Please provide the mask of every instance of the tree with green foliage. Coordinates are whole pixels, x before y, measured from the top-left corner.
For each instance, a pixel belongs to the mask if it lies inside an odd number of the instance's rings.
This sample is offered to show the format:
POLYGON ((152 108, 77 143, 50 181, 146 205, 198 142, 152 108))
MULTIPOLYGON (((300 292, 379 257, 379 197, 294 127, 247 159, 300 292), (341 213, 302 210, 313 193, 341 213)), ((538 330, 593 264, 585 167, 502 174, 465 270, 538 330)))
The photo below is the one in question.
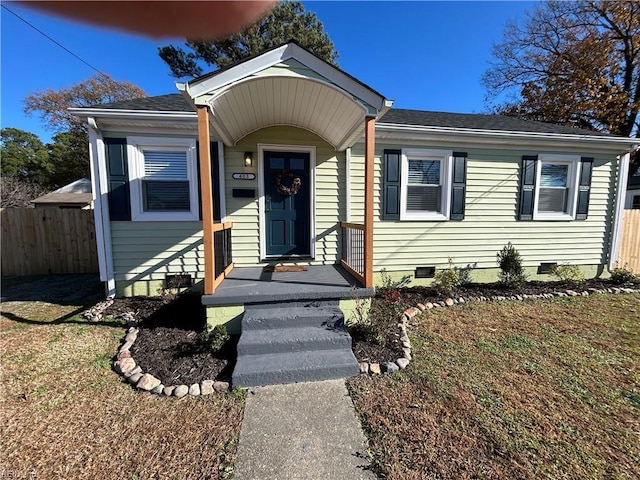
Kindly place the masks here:
POLYGON ((170 68, 173 75, 178 78, 188 77, 193 78, 202 75, 204 66, 222 68, 294 39, 301 45, 329 63, 336 65, 338 53, 315 13, 306 11, 302 3, 298 1, 283 1, 275 6, 269 15, 239 33, 223 39, 207 41, 203 40, 186 42, 187 51, 178 46, 170 45, 159 48, 159 55, 170 68))
MULTIPOLYGON (((494 45, 493 53, 496 60, 482 79, 488 90, 488 97, 494 99, 501 93, 511 94, 511 99, 495 107, 495 112, 507 115, 606 132, 615 135, 640 138, 640 1, 589 0, 576 2, 549 1, 537 4, 522 23, 507 24, 501 43, 494 45)), ((640 156, 636 155, 632 170, 640 164, 640 156)))
POLYGON ((90 178, 90 173, 88 155, 88 140, 85 133, 74 130, 62 132, 53 136, 53 142, 47 145, 50 163, 55 167, 48 178, 48 182, 49 186, 58 188, 81 178, 90 178))
POLYGON ((53 170, 46 147, 37 135, 20 129, 8 127, 0 130, 0 152, 2 176, 15 178, 28 183, 43 185, 47 183, 47 179, 53 170))

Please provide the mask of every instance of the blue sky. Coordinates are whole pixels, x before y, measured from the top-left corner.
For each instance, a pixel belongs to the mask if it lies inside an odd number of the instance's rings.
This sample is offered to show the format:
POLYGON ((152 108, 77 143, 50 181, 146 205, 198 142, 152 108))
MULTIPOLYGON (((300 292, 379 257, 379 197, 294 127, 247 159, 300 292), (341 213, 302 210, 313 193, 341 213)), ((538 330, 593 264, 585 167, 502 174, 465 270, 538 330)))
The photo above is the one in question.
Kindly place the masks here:
MULTIPOLYGON (((525 11, 533 7, 533 2, 432 2, 428 1, 404 2, 350 2, 304 1, 306 9, 316 12, 340 54, 338 61, 340 67, 389 98, 396 100, 394 107, 472 113, 485 111, 485 91, 479 80, 491 61, 491 44, 501 40, 503 28, 507 21, 522 19, 525 11)), ((49 141, 51 132, 45 130, 39 117, 27 117, 22 110, 25 95, 37 91, 62 88, 83 80, 96 73, 87 66, 6 11, 0 8, 1 54, 1 96, 0 126, 14 127, 37 133, 44 142, 49 141)), ((18 3, 8 3, 11 9, 93 66, 117 79, 133 82, 152 95, 177 92, 169 70, 157 54, 157 48, 169 43, 180 44, 180 39, 153 40, 138 36, 64 20, 28 9, 18 3)))

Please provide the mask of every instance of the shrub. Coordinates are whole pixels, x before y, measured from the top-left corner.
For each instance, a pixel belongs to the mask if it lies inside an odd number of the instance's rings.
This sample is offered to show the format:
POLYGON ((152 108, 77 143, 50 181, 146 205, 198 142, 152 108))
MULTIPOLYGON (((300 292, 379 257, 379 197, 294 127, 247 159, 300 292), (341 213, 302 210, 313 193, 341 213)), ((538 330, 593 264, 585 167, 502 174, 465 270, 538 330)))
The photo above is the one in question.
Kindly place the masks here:
POLYGON ((622 267, 618 267, 614 268, 611 272, 611 280, 616 283, 620 284, 624 283, 637 281, 638 277, 634 274, 632 270, 628 269, 626 264, 622 267))
POLYGON ((203 333, 202 339, 207 348, 213 352, 220 350, 223 346, 230 338, 226 326, 222 325, 216 325, 212 330, 203 333))
POLYGON ((499 282, 503 285, 510 288, 520 286, 526 282, 527 276, 522 265, 522 259, 519 253, 511 243, 510 241, 501 251, 497 253, 497 263, 500 269, 499 278, 499 282))
POLYGON ((448 258, 449 268, 443 270, 439 270, 435 273, 434 280, 434 284, 437 289, 445 293, 450 294, 454 288, 462 284, 462 277, 457 268, 453 267, 453 262, 452 258, 448 258))
POLYGON ((353 317, 354 321, 350 322, 349 331, 354 338, 361 338, 368 342, 384 346, 388 333, 393 330, 406 307, 399 289, 406 285, 410 279, 407 275, 398 281, 393 281, 385 269, 381 271, 382 285, 378 290, 373 300, 356 298, 356 306, 353 317))
POLYGON ((552 268, 550 274, 555 277, 562 281, 572 283, 583 283, 585 279, 584 275, 577 265, 571 265, 567 263, 559 265, 552 268))

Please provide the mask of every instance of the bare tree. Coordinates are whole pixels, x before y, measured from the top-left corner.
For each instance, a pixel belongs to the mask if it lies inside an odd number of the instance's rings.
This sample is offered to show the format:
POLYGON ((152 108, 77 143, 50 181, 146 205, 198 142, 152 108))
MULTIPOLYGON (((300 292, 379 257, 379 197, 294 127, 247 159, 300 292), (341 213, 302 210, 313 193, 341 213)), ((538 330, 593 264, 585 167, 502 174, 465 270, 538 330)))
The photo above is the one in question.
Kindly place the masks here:
POLYGON ((35 183, 15 177, 9 176, 2 176, 0 179, 0 207, 32 207, 31 201, 48 192, 43 187, 35 183))
POLYGON ((536 5, 522 24, 511 23, 506 26, 501 43, 494 45, 493 53, 495 60, 483 79, 490 100, 505 92, 510 93, 515 99, 493 107, 497 112, 519 117, 607 132, 614 135, 640 137, 640 1, 626 1, 590 0, 574 2, 549 1, 536 5))

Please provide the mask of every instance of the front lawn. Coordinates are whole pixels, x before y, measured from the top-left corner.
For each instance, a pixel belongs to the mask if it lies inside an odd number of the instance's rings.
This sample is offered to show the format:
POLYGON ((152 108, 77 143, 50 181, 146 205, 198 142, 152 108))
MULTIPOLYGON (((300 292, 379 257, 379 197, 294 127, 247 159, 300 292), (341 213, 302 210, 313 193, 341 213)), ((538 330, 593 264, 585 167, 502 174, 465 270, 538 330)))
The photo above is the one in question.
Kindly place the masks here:
POLYGON ((348 381, 349 389, 369 439, 373 462, 378 474, 388 479, 541 479, 640 479, 640 295, 596 295, 586 297, 539 300, 473 303, 429 311, 412 320, 409 329, 415 359, 406 370, 393 376, 359 376, 348 381))
POLYGON ((60 292, 61 283, 45 278, 35 278, 29 282, 3 281, 3 300, 0 322, 1 386, 0 390, 1 432, 0 472, 17 478, 114 479, 147 479, 174 478, 215 479, 231 477, 244 404, 244 395, 232 393, 179 399, 137 392, 111 369, 111 360, 125 331, 123 322, 106 317, 96 324, 81 319, 80 312, 100 298, 100 286, 87 298, 85 278, 75 281, 65 292, 60 292))

